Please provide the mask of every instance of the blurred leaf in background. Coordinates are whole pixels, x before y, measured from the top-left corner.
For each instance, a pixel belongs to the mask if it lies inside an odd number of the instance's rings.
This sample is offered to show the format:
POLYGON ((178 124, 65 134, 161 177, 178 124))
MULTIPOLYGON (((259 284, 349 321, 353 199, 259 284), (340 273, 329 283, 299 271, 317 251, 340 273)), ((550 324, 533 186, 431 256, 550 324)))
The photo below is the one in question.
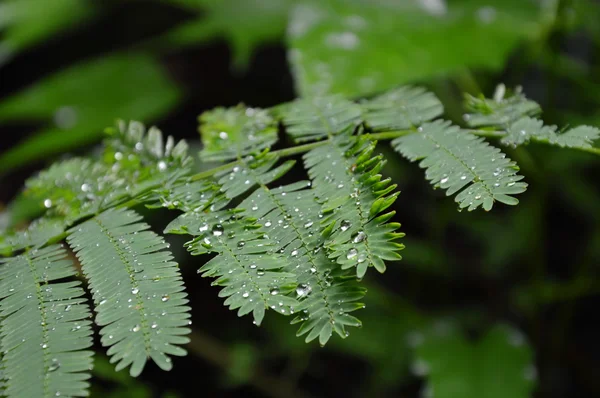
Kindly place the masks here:
POLYGON ((418 376, 427 377, 427 383, 422 396, 429 398, 454 398, 458 397, 497 398, 526 398, 531 396, 537 375, 533 362, 532 351, 528 345, 525 336, 518 331, 503 325, 495 326, 479 340, 469 342, 452 323, 436 323, 430 332, 413 335, 413 343, 416 347, 416 356, 411 369, 418 376))
POLYGON ((17 53, 41 41, 45 40, 50 36, 73 26, 84 22, 92 15, 93 7, 92 2, 84 0, 3 0, 0 3, 0 28, 4 31, 3 36, 0 40, 0 66, 8 61, 17 53))
POLYGON ((486 2, 467 0, 449 2, 426 0, 401 1, 397 2, 356 0, 350 1, 329 0, 320 2, 303 1, 293 9, 288 30, 289 58, 295 74, 297 91, 301 95, 312 95, 326 93, 340 93, 350 96, 359 96, 384 90, 396 85, 461 71, 468 67, 481 68, 497 71, 504 67, 507 56, 523 39, 536 37, 541 34, 540 10, 534 1, 512 0, 494 0, 486 2))
POLYGON ((165 72, 152 56, 140 54, 117 54, 83 62, 65 69, 0 102, 0 123, 10 121, 36 121, 42 126, 39 131, 26 138, 17 145, 0 155, 0 162, 3 166, 1 173, 6 173, 12 169, 46 157, 96 142, 101 138, 104 127, 111 125, 116 118, 136 119, 150 122, 164 116, 176 106, 180 99, 179 89, 167 76, 165 72))
POLYGON ((191 22, 185 22, 166 34, 162 39, 172 47, 187 46, 210 41, 219 38, 225 38, 230 43, 234 67, 242 68, 247 66, 254 50, 259 46, 268 43, 281 42, 286 28, 289 9, 295 0, 162 0, 170 3, 185 8, 198 14, 191 22))

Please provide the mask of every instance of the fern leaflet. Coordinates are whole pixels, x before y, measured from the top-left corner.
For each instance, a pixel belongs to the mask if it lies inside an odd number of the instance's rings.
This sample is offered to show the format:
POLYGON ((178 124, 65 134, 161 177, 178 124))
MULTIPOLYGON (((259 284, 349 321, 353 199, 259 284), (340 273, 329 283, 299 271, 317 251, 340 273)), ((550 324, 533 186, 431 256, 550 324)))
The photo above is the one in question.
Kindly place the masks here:
POLYGON ((518 200, 510 195, 521 193, 525 191, 527 184, 520 181, 524 178, 517 174, 518 166, 497 149, 487 144, 482 138, 469 134, 448 122, 436 121, 419 127, 418 133, 405 136, 396 139, 391 143, 395 149, 411 161, 422 159, 419 166, 426 169, 426 179, 436 186, 447 190, 447 195, 458 193, 455 199, 461 209, 466 208, 471 211, 481 206, 488 211, 492 209, 495 200, 510 205, 518 204, 518 200))
POLYGON ((131 366, 130 372, 134 377, 140 374, 149 357, 162 369, 170 370, 172 366, 170 358, 165 354, 184 355, 186 351, 177 346, 190 340, 183 336, 188 333, 189 309, 180 274, 176 263, 171 261, 170 253, 163 250, 169 246, 158 236, 149 230, 146 224, 137 222, 142 218, 131 210, 109 210, 71 229, 68 241, 83 265, 83 271, 90 284, 97 314, 96 323, 101 326, 102 344, 111 347, 108 351, 112 362, 117 362, 116 370, 131 366))
POLYGON ((397 223, 385 224, 396 212, 392 212, 382 215, 377 215, 395 202, 398 193, 390 194, 397 186, 390 183, 390 179, 382 180, 379 172, 385 163, 381 156, 372 156, 376 143, 364 137, 357 137, 345 135, 340 135, 331 139, 328 145, 311 150, 304 157, 304 161, 318 198, 325 201, 322 210, 326 216, 320 223, 326 227, 327 242, 325 244, 329 253, 329 258, 335 259, 342 269, 356 267, 357 278, 362 278, 369 266, 374 266, 380 273, 385 271, 385 260, 400 260, 401 256, 396 252, 405 246, 393 241, 404 235, 395 231, 401 225, 397 223))
POLYGON ((269 147, 277 141, 277 124, 267 111, 256 108, 248 108, 241 105, 231 108, 218 108, 204 113, 199 117, 200 125, 199 129, 204 147, 200 156, 206 161, 235 159, 239 156, 245 156, 269 147))
POLYGON ((191 159, 187 156, 187 144, 181 140, 176 146, 172 137, 168 138, 164 147, 161 133, 156 128, 151 128, 146 135, 144 126, 137 122, 126 123, 120 122, 118 128, 106 130, 109 136, 105 142, 105 149, 100 159, 74 158, 54 164, 48 169, 27 181, 27 193, 42 199, 48 214, 63 218, 69 224, 114 206, 119 203, 138 196, 154 186, 170 184, 189 172, 191 159))
POLYGON ((92 345, 89 310, 78 282, 56 282, 75 274, 72 262, 66 258, 66 251, 60 246, 54 245, 24 253, 18 256, 4 260, 0 264, 0 315, 2 319, 0 326, 0 343, 3 355, 2 360, 4 379, 4 394, 9 397, 30 397, 87 396, 89 372, 92 368, 92 351, 83 350, 92 345))
POLYGON ((515 94, 506 98, 503 93, 504 89, 501 84, 496 90, 502 95, 496 94, 494 99, 476 99, 468 97, 466 107, 473 113, 468 114, 467 121, 472 126, 489 126, 500 133, 502 143, 514 147, 534 141, 562 147, 584 150, 593 150, 593 142, 600 137, 600 130, 594 127, 582 125, 562 132, 557 132, 557 127, 544 125, 541 120, 529 116, 540 112, 539 104, 527 99, 517 90, 515 94))
POLYGON ((336 134, 346 130, 347 128, 357 126, 361 121, 361 109, 359 105, 345 99, 341 96, 327 96, 303 99, 299 99, 284 105, 274 111, 281 119, 286 128, 286 133, 290 135, 295 142, 303 142, 317 140, 326 138, 332 134, 336 134))
POLYGON ((420 87, 403 86, 380 95, 368 101, 364 101, 360 104, 363 109, 363 117, 366 125, 374 131, 391 130, 403 130, 418 126, 439 116, 443 113, 443 106, 437 97, 433 94, 420 87))
POLYGON ((525 116, 535 116, 541 112, 540 106, 535 102, 527 99, 518 86, 512 95, 506 96, 506 87, 502 84, 497 86, 493 99, 488 99, 484 97, 475 97, 470 95, 466 95, 465 100, 465 106, 469 113, 464 114, 464 119, 468 125, 472 127, 491 126, 506 126, 516 121, 525 116))

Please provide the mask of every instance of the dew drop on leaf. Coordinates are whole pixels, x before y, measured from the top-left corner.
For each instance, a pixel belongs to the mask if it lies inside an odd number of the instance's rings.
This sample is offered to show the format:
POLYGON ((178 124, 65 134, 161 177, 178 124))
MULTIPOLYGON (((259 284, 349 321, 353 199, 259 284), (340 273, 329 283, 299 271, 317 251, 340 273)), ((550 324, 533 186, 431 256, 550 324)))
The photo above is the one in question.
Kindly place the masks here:
POLYGON ((348 230, 351 226, 351 222, 348 220, 342 220, 340 227, 341 230, 344 231, 348 230))
POLYGON ((367 235, 363 232, 365 231, 360 231, 354 235, 353 240, 352 238, 353 243, 359 243, 365 240, 366 236, 367 235))
POLYGON ((212 228, 212 234, 215 236, 220 236, 223 234, 224 230, 224 228, 222 224, 215 224, 212 228))
POLYGON ((355 258, 358 255, 358 251, 354 248, 350 248, 352 249, 349 249, 346 255, 346 258, 350 260, 351 259, 355 258))

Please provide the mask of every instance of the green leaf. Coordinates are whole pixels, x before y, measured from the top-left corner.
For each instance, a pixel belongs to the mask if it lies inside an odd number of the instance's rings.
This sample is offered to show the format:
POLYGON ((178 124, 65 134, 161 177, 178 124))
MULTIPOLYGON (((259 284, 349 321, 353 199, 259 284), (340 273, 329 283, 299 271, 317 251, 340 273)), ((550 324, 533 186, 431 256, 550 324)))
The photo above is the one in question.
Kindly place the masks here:
POLYGON ((87 396, 91 369, 93 352, 84 350, 92 345, 89 310, 79 282, 55 282, 75 274, 72 262, 66 258, 67 252, 60 246, 51 246, 41 249, 37 249, 0 262, 0 343, 3 355, 2 359, 5 394, 9 397, 30 397, 87 396))
POLYGON ((4 0, 0 7, 0 14, 2 18, 0 22, 0 27, 3 31, 3 36, 0 42, 0 66, 14 55, 19 52, 61 31, 83 22, 90 17, 92 9, 91 3, 84 0, 54 0, 49 2, 45 0, 4 0))
POLYGON ((69 230, 70 235, 67 239, 82 264, 82 268, 91 288, 95 305, 96 323, 100 326, 101 342, 104 346, 109 346, 108 354, 111 358, 111 363, 117 362, 116 371, 131 365, 130 374, 137 377, 142 371, 149 357, 163 370, 171 370, 172 363, 168 355, 184 356, 187 352, 179 346, 190 341, 185 335, 191 331, 188 327, 190 315, 183 284, 177 263, 173 262, 170 252, 163 250, 169 247, 162 238, 150 231, 148 225, 138 221, 142 218, 131 210, 109 210, 69 230))
POLYGON ((206 161, 229 160, 248 155, 270 147, 277 141, 277 123, 265 110, 254 108, 248 108, 241 105, 231 108, 218 108, 205 112, 199 117, 200 125, 199 129, 204 147, 201 153, 202 159, 206 161))
POLYGON ((184 140, 174 144, 173 138, 169 136, 164 144, 161 131, 153 127, 148 130, 139 122, 125 123, 121 121, 116 129, 108 129, 104 152, 99 160, 84 158, 74 158, 53 164, 50 168, 29 179, 26 183, 27 187, 26 193, 38 197, 48 210, 47 214, 62 217, 69 222, 100 212, 126 200, 137 198, 151 188, 160 186, 167 187, 173 182, 188 173, 191 160, 187 153, 187 145, 184 140))
POLYGON ((504 85, 500 83, 497 87, 493 98, 489 99, 482 96, 476 97, 467 94, 465 97, 465 106, 468 112, 464 115, 464 119, 470 127, 491 126, 507 126, 525 116, 534 116, 542 112, 539 105, 535 102, 526 98, 520 87, 516 88, 513 93, 506 95, 506 89, 504 85))
POLYGON ((233 65, 238 68, 247 66, 254 51, 259 46, 269 42, 278 42, 283 39, 288 16, 288 11, 294 0, 167 0, 170 2, 200 13, 199 17, 188 22, 183 23, 167 33, 161 40, 170 48, 197 44, 223 37, 228 40, 232 48, 233 65))
POLYGON ((524 178, 517 174, 519 167, 498 149, 489 145, 481 138, 468 133, 445 121, 436 121, 419 127, 418 132, 395 139, 392 143, 394 149, 413 162, 422 159, 418 166, 427 169, 426 177, 434 186, 447 190, 447 196, 458 193, 455 199, 460 209, 465 208, 471 211, 481 206, 488 212, 496 201, 511 205, 517 204, 518 200, 511 196, 525 191, 527 184, 520 181, 524 178))
POLYGON ((75 148, 98 141, 105 126, 112 124, 117 117, 146 120, 156 119, 164 115, 176 105, 180 96, 178 90, 168 79, 155 60, 150 56, 131 54, 133 55, 116 55, 90 61, 67 68, 8 98, 0 103, 0 121, 11 120, 39 120, 46 126, 16 146, 0 155, 0 162, 3 166, 2 172, 75 148))
POLYGON ((533 354, 524 337, 520 332, 507 326, 500 325, 494 327, 483 337, 475 342, 470 342, 458 331, 448 326, 439 327, 415 340, 415 360, 412 366, 413 372, 419 376, 427 377, 427 383, 423 395, 443 398, 466 397, 495 398, 524 398, 532 396, 536 372, 533 362, 533 354))
POLYGON ((295 142, 302 142, 322 139, 332 135, 338 134, 347 129, 355 127, 361 122, 361 109, 357 104, 347 100, 343 96, 330 96, 299 99, 275 109, 275 113, 282 121, 286 128, 286 133, 290 135, 295 142))
POLYGON ((5 253, 9 254, 16 251, 31 247, 36 248, 41 247, 54 237, 61 235, 65 228, 65 221, 58 218, 52 218, 48 217, 35 220, 27 226, 25 230, 7 233, 0 235, 0 253, 5 253))
POLYGON ((389 194, 397 187, 387 179, 383 179, 379 172, 386 163, 381 156, 372 156, 376 143, 364 137, 352 137, 341 135, 331 140, 328 145, 313 149, 304 156, 305 166, 313 183, 314 189, 319 200, 324 202, 323 208, 324 218, 320 221, 321 225, 332 225, 331 230, 327 232, 325 247, 328 251, 328 257, 335 260, 344 269, 356 267, 357 278, 362 278, 369 267, 375 267, 380 273, 386 270, 385 260, 393 261, 402 259, 398 253, 404 246, 394 241, 405 235, 395 231, 401 225, 397 223, 385 223, 394 215, 394 211, 380 216, 378 215, 394 202, 399 193, 389 194))
POLYGON ((480 68, 497 71, 504 66, 506 58, 522 40, 540 34, 543 25, 539 21, 539 8, 536 3, 517 0, 492 0, 485 3, 469 0, 445 2, 361 0, 350 2, 338 0, 304 1, 293 9, 288 30, 289 56, 292 65, 297 90, 302 97, 336 93, 357 96, 375 93, 405 83, 453 73, 468 68, 480 68))
POLYGON ((487 126, 502 134, 502 143, 515 147, 519 145, 527 144, 531 140, 561 147, 581 149, 593 149, 593 142, 600 137, 600 132, 598 128, 584 125, 573 128, 561 133, 557 133, 557 126, 545 126, 541 120, 530 117, 541 112, 539 105, 527 99, 518 88, 513 95, 505 96, 505 90, 504 85, 498 85, 493 99, 469 97, 466 98, 466 107, 471 113, 465 114, 468 124, 475 127, 487 126))
POLYGON ((375 131, 396 130, 403 130, 418 126, 425 122, 430 121, 443 114, 443 106, 437 97, 433 94, 420 87, 416 87, 404 86, 387 92, 376 97, 370 100, 364 101, 360 104, 363 109, 363 117, 366 125, 371 129, 375 131))

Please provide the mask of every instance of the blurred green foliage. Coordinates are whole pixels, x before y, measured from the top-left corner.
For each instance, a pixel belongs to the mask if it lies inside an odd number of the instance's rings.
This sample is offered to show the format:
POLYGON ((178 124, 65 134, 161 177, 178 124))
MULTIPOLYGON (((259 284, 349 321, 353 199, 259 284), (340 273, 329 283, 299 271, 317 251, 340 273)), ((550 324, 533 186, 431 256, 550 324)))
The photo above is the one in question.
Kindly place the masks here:
POLYGON ((0 103, 0 122, 13 121, 36 121, 43 126, 39 132, 28 138, 19 145, 0 155, 4 173, 35 160, 53 155, 95 142, 102 137, 103 126, 111 125, 120 114, 127 119, 154 120, 164 115, 176 105, 180 98, 179 90, 174 86, 152 57, 139 54, 109 56, 75 65, 51 76, 0 103))
POLYGON ((0 40, 0 66, 11 59, 16 54, 41 41, 45 40, 49 37, 84 21, 93 14, 93 6, 91 2, 79 0, 55 0, 51 1, 41 0, 1 0, 0 5, 0 28, 5 32, 0 40))

